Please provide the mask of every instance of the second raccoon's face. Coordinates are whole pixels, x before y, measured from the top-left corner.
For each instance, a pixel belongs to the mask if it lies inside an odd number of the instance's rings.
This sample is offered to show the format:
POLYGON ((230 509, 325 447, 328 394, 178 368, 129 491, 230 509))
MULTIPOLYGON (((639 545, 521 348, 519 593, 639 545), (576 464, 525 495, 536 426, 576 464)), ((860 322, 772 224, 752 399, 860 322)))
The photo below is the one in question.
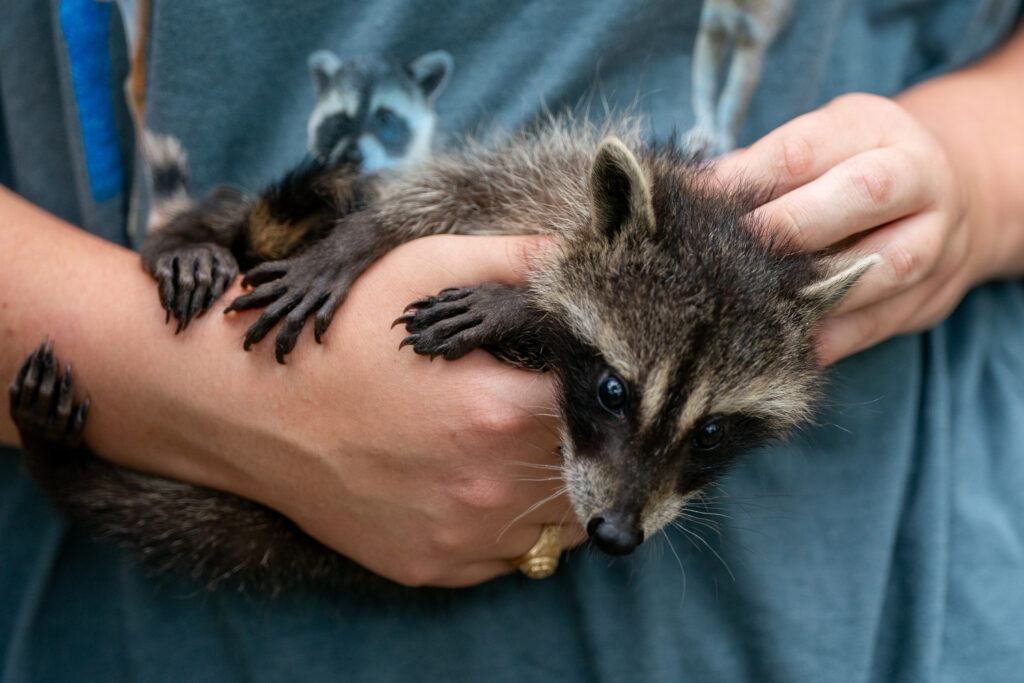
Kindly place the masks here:
POLYGON ((363 172, 370 173, 422 161, 429 152, 436 124, 433 102, 443 88, 451 70, 451 58, 444 52, 428 53, 404 66, 383 59, 341 60, 331 52, 319 51, 310 56, 310 66, 317 94, 317 102, 308 122, 309 150, 324 162, 349 162, 358 164, 363 172))
POLYGON ((789 270, 784 256, 766 268, 773 256, 739 223, 745 210, 712 198, 675 173, 645 169, 621 142, 611 138, 600 145, 592 171, 592 234, 565 244, 547 281, 537 281, 538 298, 551 315, 564 323, 551 345, 561 385, 563 473, 574 510, 595 543, 609 554, 626 554, 675 518, 688 499, 723 475, 742 453, 782 435, 808 417, 819 376, 809 337, 810 326, 851 287, 870 262, 822 279, 804 260, 789 270))

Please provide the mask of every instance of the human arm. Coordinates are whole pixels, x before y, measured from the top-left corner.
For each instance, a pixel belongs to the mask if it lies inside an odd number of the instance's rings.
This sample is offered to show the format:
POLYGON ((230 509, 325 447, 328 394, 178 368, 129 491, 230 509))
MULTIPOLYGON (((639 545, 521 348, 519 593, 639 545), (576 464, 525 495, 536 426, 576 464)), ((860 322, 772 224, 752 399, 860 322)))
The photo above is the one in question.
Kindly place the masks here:
POLYGON ((799 249, 815 250, 835 246, 850 254, 880 253, 884 262, 867 274, 818 332, 819 354, 823 363, 831 363, 893 336, 928 328, 947 316, 970 288, 986 280, 1024 275, 1024 194, 1018 190, 1024 166, 1024 29, 1018 29, 1005 45, 971 67, 921 83, 891 99, 861 94, 847 95, 782 126, 754 144, 723 159, 716 168, 724 179, 740 176, 775 188, 771 200, 758 211, 776 233, 799 249))
MULTIPOLYGON (((204 315, 178 337, 166 326, 153 283, 139 265, 137 254, 85 234, 0 188, 0 250, 7 258, 0 272, 0 376, 12 377, 26 354, 48 333, 93 401, 84 439, 100 454, 123 465, 233 492, 279 509, 320 540, 378 572, 405 583, 472 584, 512 569, 508 561, 534 544, 542 524, 563 520, 566 504, 559 499, 529 514, 498 538, 499 531, 518 514, 556 489, 559 483, 547 481, 557 441, 552 425, 539 414, 552 412, 550 388, 542 377, 509 369, 480 352, 449 366, 397 351, 403 331, 388 327, 407 302, 453 283, 513 278, 524 241, 493 238, 433 238, 404 246, 374 266, 355 286, 321 347, 307 342, 286 367, 277 366, 270 351, 241 352, 240 339, 252 316, 204 315)), ((0 441, 14 443, 17 437, 5 410, 0 421, 0 441)))

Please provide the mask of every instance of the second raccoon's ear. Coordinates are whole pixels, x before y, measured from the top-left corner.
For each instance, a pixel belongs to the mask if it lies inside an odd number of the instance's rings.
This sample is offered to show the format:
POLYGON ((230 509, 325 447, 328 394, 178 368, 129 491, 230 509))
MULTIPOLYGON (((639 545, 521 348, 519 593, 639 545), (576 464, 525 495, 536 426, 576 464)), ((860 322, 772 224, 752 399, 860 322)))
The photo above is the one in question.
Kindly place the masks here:
POLYGON ((332 85, 333 78, 341 66, 342 62, 338 56, 329 50, 318 50, 310 55, 307 62, 318 98, 322 96, 332 85))
POLYGON ((817 317, 823 316, 837 306, 866 272, 883 260, 879 254, 871 254, 852 261, 843 262, 837 266, 834 262, 829 259, 824 260, 826 276, 819 281, 807 286, 800 290, 799 294, 802 299, 811 304, 812 310, 817 317))
POLYGON ((428 104, 432 103, 445 87, 454 67, 453 59, 449 53, 443 50, 439 50, 424 54, 410 62, 406 67, 412 78, 421 89, 428 104))
POLYGON ((646 174, 633 154, 618 137, 607 137, 599 144, 592 167, 590 176, 593 214, 593 227, 599 235, 612 238, 630 223, 654 233, 655 221, 650 187, 646 174))

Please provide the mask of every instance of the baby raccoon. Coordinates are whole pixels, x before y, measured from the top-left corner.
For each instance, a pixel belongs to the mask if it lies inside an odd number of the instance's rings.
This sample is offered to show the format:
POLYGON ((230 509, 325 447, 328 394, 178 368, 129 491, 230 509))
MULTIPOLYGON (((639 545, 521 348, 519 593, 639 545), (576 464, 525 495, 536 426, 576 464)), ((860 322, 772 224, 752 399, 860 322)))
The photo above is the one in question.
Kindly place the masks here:
MULTIPOLYGON (((635 125, 594 126, 552 119, 535 130, 486 145, 474 144, 432 158, 417 168, 375 179, 367 206, 344 216, 317 242, 286 260, 257 265, 245 278, 255 288, 235 300, 229 310, 266 308, 246 334, 246 346, 259 341, 280 322, 275 348, 281 358, 291 350, 306 319, 314 318, 314 335, 319 342, 354 279, 373 261, 402 242, 433 233, 551 235, 556 245, 535 258, 524 286, 487 283, 457 287, 414 301, 397 321, 409 332, 402 343, 420 354, 454 360, 479 347, 525 367, 552 371, 559 384, 562 469, 574 510, 596 545, 609 554, 626 554, 673 519, 688 499, 724 473, 745 450, 785 434, 809 416, 821 377, 812 346, 811 329, 879 258, 872 255, 847 264, 770 245, 748 214, 758 203, 757 191, 726 192, 697 161, 670 147, 643 145, 635 125)), ((302 534, 277 513, 228 495, 121 470, 94 457, 78 440, 85 412, 70 400, 71 384, 46 346, 32 355, 13 386, 11 404, 35 475, 67 511, 168 569, 183 571, 213 587, 230 578, 257 590, 314 582, 343 585, 354 576, 350 563, 302 534)))
POLYGON ((174 316, 179 331, 213 302, 233 280, 240 264, 244 268, 265 260, 283 258, 330 230, 337 218, 361 207, 365 199, 363 176, 422 162, 430 152, 437 124, 433 104, 445 86, 453 68, 451 56, 443 51, 429 52, 404 65, 390 58, 370 57, 342 60, 331 52, 322 49, 310 55, 309 66, 318 99, 308 120, 309 156, 253 199, 232 187, 219 187, 197 203, 189 192, 186 154, 176 138, 143 132, 142 148, 151 182, 151 208, 146 239, 141 249, 144 266, 159 282, 160 300, 169 317, 174 316))

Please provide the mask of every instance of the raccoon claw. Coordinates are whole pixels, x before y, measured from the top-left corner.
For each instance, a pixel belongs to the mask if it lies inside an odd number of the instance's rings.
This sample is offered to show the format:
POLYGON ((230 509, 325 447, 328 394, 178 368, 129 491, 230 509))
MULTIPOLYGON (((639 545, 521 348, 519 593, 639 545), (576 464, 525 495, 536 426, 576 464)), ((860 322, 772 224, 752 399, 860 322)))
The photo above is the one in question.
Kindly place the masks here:
POLYGON ((503 303, 511 296, 518 296, 518 290, 507 286, 487 283, 476 287, 445 289, 435 296, 418 300, 406 308, 406 313, 394 322, 404 324, 409 335, 401 342, 399 349, 410 344, 416 353, 432 357, 441 356, 448 360, 455 360, 482 346, 497 342, 501 337, 507 321, 502 317, 503 303))
POLYGON ((264 264, 247 274, 243 284, 256 284, 254 289, 238 297, 225 309, 225 313, 266 307, 257 320, 247 330, 243 340, 243 348, 247 351, 263 339, 280 323, 280 328, 275 339, 275 359, 283 365, 287 355, 292 351, 307 320, 314 316, 314 337, 317 343, 322 343, 322 337, 348 289, 349 279, 344 273, 331 277, 320 272, 302 267, 289 260, 264 264))
POLYGON ((153 274, 157 280, 161 306, 166 310, 165 324, 170 322, 172 316, 176 321, 176 334, 185 329, 193 319, 203 314, 227 288, 238 273, 237 263, 230 251, 216 244, 206 243, 177 249, 161 255, 156 261, 153 274))
POLYGON ((392 329, 400 324, 406 324, 412 320, 414 316, 410 314, 406 314, 399 317, 395 319, 392 323, 390 327, 392 329))
POLYGON ((51 342, 46 340, 25 360, 9 389, 10 413, 13 421, 23 437, 34 438, 66 447, 75 447, 81 443, 82 432, 90 404, 88 397, 79 404, 73 402, 73 387, 70 364, 62 373, 51 342))
POLYGON ((422 298, 414 301, 407 306, 403 311, 407 313, 413 311, 429 308, 438 303, 454 301, 465 298, 473 292, 472 288, 449 288, 441 290, 436 296, 422 298))
POLYGON ((253 268, 244 274, 241 284, 246 288, 255 287, 280 278, 284 276, 288 271, 288 261, 282 260, 263 263, 253 268))

